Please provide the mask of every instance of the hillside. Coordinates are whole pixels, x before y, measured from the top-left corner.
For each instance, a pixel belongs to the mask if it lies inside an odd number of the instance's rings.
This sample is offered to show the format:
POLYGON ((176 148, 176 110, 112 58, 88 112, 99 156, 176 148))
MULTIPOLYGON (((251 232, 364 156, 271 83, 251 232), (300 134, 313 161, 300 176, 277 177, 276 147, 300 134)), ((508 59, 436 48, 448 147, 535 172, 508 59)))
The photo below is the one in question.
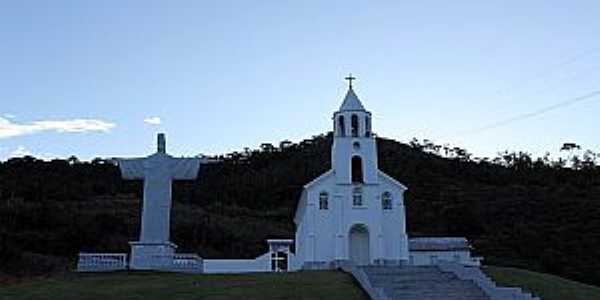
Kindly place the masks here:
MULTIPOLYGON (((412 142, 410 146, 378 137, 379 168, 409 187, 406 197, 408 232, 413 236, 466 236, 472 241, 477 254, 484 256, 489 264, 520 267, 555 274, 578 281, 600 285, 600 250, 600 218, 600 168, 589 162, 579 164, 577 169, 563 168, 560 163, 534 159, 524 154, 507 154, 494 160, 473 160, 463 149, 450 149, 450 153, 436 154, 440 147, 412 142)), ((137 239, 142 182, 121 181, 118 167, 99 159, 89 162, 79 162, 75 158, 46 162, 28 157, 0 162, 0 273, 12 276, 44 274, 63 270, 72 265, 79 250, 128 252, 128 241, 137 239)), ((292 218, 302 186, 329 168, 331 135, 323 135, 297 144, 285 143, 280 147, 265 145, 259 150, 250 150, 221 156, 221 162, 203 167, 196 182, 176 182, 173 193, 172 240, 185 252, 196 252, 205 257, 254 257, 266 251, 265 239, 275 237, 293 237, 294 229, 292 218)))

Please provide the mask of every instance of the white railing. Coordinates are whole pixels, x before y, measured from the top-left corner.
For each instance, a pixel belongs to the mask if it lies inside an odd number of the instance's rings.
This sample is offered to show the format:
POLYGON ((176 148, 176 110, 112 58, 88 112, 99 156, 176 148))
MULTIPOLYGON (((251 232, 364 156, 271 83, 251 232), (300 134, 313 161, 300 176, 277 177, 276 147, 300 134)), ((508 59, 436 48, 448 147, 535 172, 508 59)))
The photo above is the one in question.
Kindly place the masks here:
MULTIPOLYGON (((143 258, 146 263, 144 269, 150 269, 175 272, 180 272, 203 273, 203 260, 197 254, 175 254, 173 255, 149 255, 143 258)), ((128 270, 128 255, 123 253, 80 253, 78 258, 77 269, 78 272, 104 272, 122 270, 128 270)))
POLYGON ((173 256, 171 269, 172 271, 189 272, 199 273, 203 272, 203 260, 196 254, 174 254, 173 256))
POLYGON ((122 270, 126 270, 128 266, 127 254, 121 253, 79 253, 77 268, 77 272, 100 272, 122 270))

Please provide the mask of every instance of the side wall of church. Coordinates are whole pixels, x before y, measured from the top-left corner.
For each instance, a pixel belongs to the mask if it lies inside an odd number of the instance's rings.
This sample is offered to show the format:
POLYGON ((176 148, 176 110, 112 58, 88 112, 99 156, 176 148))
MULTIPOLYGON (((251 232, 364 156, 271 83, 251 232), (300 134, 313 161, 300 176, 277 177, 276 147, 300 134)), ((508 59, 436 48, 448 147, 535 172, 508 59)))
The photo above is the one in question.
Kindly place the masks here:
POLYGON ((306 260, 306 253, 307 249, 306 244, 306 228, 304 220, 304 218, 302 218, 297 226, 296 230, 295 239, 295 252, 297 260, 302 262, 306 260))
POLYGON ((408 238, 406 232, 406 224, 404 198, 404 189, 398 186, 380 175, 380 192, 378 196, 379 210, 381 214, 383 239, 383 257, 385 260, 398 261, 403 261, 407 262, 409 258, 408 243, 408 238), (389 190, 392 194, 392 210, 384 210, 382 206, 382 193, 389 190))
POLYGON ((335 200, 334 191, 332 187, 335 186, 335 177, 329 176, 319 183, 314 185, 307 189, 308 205, 310 208, 306 221, 311 225, 306 235, 308 240, 312 241, 312 249, 307 249, 309 254, 312 250, 313 256, 308 256, 309 260, 323 264, 327 264, 335 259, 336 249, 337 245, 335 236, 337 231, 336 228, 339 211, 338 204, 335 200), (328 196, 327 205, 329 209, 320 209, 319 203, 321 192, 326 192, 328 196))

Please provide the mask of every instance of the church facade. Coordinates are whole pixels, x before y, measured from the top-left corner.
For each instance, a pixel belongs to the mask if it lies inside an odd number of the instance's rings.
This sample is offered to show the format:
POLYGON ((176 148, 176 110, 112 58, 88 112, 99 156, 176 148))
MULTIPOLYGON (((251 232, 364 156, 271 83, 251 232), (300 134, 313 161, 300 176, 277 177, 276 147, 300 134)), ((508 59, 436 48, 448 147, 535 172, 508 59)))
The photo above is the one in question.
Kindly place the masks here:
POLYGON ((296 211, 294 221, 296 225, 295 243, 296 247, 295 259, 297 268, 312 269, 330 268, 349 262, 356 265, 394 265, 409 263, 409 246, 406 230, 404 198, 405 186, 378 169, 376 139, 372 131, 372 114, 363 107, 351 84, 341 106, 333 115, 333 128, 334 135, 331 153, 332 168, 304 186, 296 211))

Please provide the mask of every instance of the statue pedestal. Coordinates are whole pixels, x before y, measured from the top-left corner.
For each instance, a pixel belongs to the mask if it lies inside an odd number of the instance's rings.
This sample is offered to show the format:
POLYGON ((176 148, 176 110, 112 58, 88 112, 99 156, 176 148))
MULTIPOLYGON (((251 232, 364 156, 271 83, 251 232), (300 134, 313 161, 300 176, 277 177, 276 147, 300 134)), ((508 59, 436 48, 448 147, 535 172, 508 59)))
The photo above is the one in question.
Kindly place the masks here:
POLYGON ((153 270, 168 269, 172 268, 175 251, 177 247, 174 243, 170 242, 158 243, 135 241, 137 242, 129 242, 131 249, 129 268, 135 270, 153 270))

